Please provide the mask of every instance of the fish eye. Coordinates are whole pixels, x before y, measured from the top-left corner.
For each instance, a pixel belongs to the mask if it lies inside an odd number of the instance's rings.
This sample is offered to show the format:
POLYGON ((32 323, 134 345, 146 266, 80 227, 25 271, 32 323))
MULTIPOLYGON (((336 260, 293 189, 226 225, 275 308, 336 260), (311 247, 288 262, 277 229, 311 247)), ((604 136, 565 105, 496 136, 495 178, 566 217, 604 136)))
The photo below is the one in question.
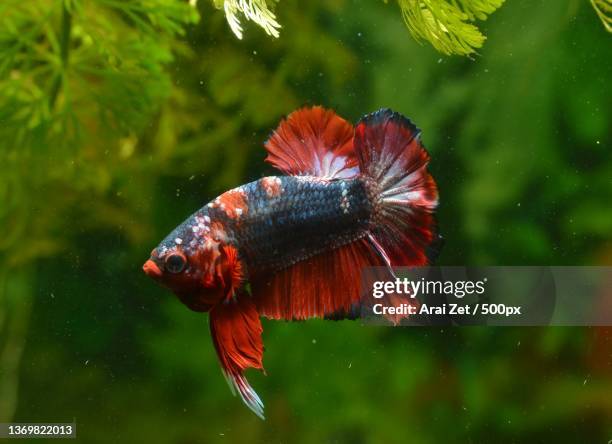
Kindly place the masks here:
POLYGON ((165 260, 165 269, 171 273, 175 274, 181 272, 185 268, 186 262, 185 257, 181 254, 177 253, 173 253, 168 256, 165 260))

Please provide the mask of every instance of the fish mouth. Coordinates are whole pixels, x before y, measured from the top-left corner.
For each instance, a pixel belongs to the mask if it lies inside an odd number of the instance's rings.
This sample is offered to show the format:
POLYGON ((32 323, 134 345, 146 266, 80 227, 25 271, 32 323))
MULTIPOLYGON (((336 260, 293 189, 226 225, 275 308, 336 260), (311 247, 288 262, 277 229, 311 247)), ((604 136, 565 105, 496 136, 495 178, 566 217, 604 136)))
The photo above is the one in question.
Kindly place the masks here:
POLYGON ((152 278, 159 278, 163 275, 161 271, 155 262, 150 259, 148 260, 147 260, 143 266, 143 270, 145 274, 152 278))

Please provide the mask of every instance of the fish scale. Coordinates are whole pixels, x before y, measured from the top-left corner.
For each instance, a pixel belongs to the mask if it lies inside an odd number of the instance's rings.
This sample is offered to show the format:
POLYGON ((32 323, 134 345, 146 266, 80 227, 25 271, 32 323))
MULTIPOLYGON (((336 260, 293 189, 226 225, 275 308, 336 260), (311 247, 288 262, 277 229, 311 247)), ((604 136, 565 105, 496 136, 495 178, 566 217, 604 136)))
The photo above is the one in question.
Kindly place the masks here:
POLYGON ((281 186, 277 196, 268 196, 265 183, 278 178, 265 178, 245 185, 240 188, 244 194, 248 208, 243 217, 236 220, 221 213, 217 215, 228 229, 228 234, 234 240, 250 274, 277 271, 322 252, 344 245, 364 236, 370 220, 371 206, 366 193, 365 183, 360 179, 341 179, 326 181, 317 178, 305 176, 284 176, 279 178, 281 186), (342 206, 343 199, 347 204, 342 206))

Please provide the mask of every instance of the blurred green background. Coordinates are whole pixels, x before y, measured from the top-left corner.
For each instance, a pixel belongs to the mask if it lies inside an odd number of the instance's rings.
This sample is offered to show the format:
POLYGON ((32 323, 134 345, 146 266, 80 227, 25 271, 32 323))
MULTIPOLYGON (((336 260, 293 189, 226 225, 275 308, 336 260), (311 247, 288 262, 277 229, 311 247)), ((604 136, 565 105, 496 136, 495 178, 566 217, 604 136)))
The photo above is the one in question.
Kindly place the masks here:
POLYGON ((445 57, 411 39, 395 3, 349 0, 304 1, 282 0, 276 10, 283 27, 279 40, 248 24, 242 42, 230 33, 222 12, 200 0, 197 12, 184 1, 2 0, 0 14, 0 421, 75 421, 80 442, 214 443, 231 442, 289 443, 578 442, 606 443, 612 440, 612 332, 605 328, 383 328, 348 321, 264 322, 266 377, 254 371, 248 377, 266 404, 267 421, 262 422, 230 394, 214 354, 205 316, 191 312, 142 273, 141 267, 154 245, 185 217, 224 190, 274 172, 264 161, 263 142, 282 116, 303 104, 324 104, 352 121, 381 107, 390 107, 414 119, 432 156, 431 169, 440 187, 439 223, 446 242, 438 263, 476 265, 587 265, 612 263, 612 75, 612 40, 586 0, 510 1, 480 26, 489 39, 475 58, 445 57))

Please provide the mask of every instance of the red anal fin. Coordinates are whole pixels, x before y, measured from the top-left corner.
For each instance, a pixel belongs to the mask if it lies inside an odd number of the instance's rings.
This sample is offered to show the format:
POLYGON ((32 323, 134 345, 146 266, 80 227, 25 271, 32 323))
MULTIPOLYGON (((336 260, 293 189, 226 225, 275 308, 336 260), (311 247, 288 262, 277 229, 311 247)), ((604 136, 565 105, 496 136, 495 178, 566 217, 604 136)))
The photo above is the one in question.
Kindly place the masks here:
MULTIPOLYGON (((300 262, 265 279, 257 280, 251 283, 254 300, 261 315, 271 319, 302 320, 312 318, 343 319, 359 317, 364 300, 361 296, 362 273, 363 267, 379 267, 380 279, 393 279, 383 259, 373 245, 365 238, 331 251, 320 254, 310 259, 300 262)), ((397 324, 398 320, 394 316, 390 321, 397 324)), ((395 298, 391 303, 400 303, 395 298)))
POLYGON ((261 400, 244 376, 244 370, 251 368, 263 370, 262 360, 263 356, 262 328, 258 313, 252 300, 248 295, 241 293, 235 299, 217 304, 210 312, 210 328, 213 341, 224 375, 233 391, 237 391, 245 404, 258 416, 264 420, 263 411, 264 407, 261 400))
POLYGON ((293 112, 284 120, 280 124, 265 145, 268 154, 266 161, 285 173, 291 175, 309 175, 328 178, 348 178, 356 176, 358 172, 357 160, 353 150, 353 126, 332 111, 317 106, 310 108, 303 108, 293 112))

